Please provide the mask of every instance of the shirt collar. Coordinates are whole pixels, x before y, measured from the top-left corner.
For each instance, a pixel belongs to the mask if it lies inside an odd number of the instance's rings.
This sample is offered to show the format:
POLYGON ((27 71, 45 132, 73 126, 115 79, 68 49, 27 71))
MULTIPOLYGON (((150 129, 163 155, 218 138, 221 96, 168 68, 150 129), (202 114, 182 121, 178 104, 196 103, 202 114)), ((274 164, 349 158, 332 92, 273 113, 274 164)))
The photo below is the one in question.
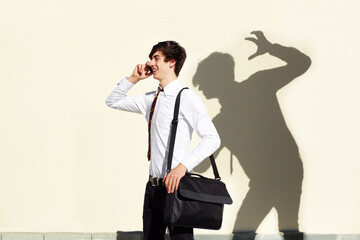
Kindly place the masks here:
POLYGON ((177 79, 175 80, 170 83, 163 89, 165 97, 169 95, 176 95, 178 93, 178 89, 181 88, 181 84, 179 80, 180 79, 177 79))

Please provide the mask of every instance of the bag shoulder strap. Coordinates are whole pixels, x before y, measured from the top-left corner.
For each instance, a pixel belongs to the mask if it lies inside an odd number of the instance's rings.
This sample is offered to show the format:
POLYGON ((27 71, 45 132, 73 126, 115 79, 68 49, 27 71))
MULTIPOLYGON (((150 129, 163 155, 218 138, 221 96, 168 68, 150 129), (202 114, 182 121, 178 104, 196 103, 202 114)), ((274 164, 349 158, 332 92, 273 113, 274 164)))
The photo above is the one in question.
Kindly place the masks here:
MULTIPOLYGON (((180 104, 180 100, 181 94, 183 90, 188 89, 187 87, 183 87, 185 88, 181 89, 177 96, 174 109, 173 119, 171 124, 170 139, 170 143, 168 155, 167 171, 165 172, 169 173, 171 170, 173 154, 174 147, 177 129, 178 123, 178 119, 180 104)), ((210 160, 214 175, 216 180, 221 180, 215 161, 213 154, 209 157, 210 160)))
POLYGON ((171 170, 173 153, 176 135, 178 123, 178 117, 180 105, 180 97, 183 90, 188 89, 186 86, 185 88, 181 89, 176 98, 175 106, 174 108, 173 119, 171 123, 170 139, 170 143, 168 155, 167 173, 169 173, 171 170))

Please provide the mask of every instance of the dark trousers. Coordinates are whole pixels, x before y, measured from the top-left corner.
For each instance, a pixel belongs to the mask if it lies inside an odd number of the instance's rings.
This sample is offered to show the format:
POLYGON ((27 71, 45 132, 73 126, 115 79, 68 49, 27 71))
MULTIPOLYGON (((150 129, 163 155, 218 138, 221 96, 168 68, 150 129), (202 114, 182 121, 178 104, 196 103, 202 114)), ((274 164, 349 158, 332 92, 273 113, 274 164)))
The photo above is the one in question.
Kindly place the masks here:
POLYGON ((164 240, 165 236, 166 227, 168 227, 171 240, 194 240, 193 235, 193 228, 184 227, 168 226, 164 223, 164 215, 166 196, 166 188, 163 186, 151 186, 149 181, 146 186, 144 202, 143 215, 143 240, 164 240))

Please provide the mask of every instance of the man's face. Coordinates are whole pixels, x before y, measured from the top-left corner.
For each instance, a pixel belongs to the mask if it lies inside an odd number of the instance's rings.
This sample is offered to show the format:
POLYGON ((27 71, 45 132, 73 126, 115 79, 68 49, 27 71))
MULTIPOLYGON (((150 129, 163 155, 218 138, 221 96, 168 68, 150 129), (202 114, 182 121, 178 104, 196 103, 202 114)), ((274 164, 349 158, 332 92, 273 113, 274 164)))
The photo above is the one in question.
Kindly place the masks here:
POLYGON ((153 78, 158 80, 162 80, 170 73, 174 71, 170 66, 172 66, 173 62, 171 61, 165 62, 165 57, 161 51, 156 51, 153 55, 150 62, 150 65, 152 69, 153 73, 153 78))

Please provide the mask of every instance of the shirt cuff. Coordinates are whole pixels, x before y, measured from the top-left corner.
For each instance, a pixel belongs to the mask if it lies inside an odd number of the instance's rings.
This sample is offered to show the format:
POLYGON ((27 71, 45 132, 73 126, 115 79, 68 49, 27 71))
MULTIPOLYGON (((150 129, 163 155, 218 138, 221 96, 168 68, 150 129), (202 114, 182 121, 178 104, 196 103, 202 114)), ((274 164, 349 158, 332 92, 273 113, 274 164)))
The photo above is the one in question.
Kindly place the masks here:
POLYGON ((130 90, 135 84, 131 83, 128 79, 128 77, 124 77, 118 84, 118 86, 119 86, 121 90, 126 91, 126 92, 130 90))
POLYGON ((191 172, 193 169, 194 168, 199 164, 199 161, 192 155, 190 155, 184 159, 181 163, 182 164, 186 167, 188 172, 191 172))

